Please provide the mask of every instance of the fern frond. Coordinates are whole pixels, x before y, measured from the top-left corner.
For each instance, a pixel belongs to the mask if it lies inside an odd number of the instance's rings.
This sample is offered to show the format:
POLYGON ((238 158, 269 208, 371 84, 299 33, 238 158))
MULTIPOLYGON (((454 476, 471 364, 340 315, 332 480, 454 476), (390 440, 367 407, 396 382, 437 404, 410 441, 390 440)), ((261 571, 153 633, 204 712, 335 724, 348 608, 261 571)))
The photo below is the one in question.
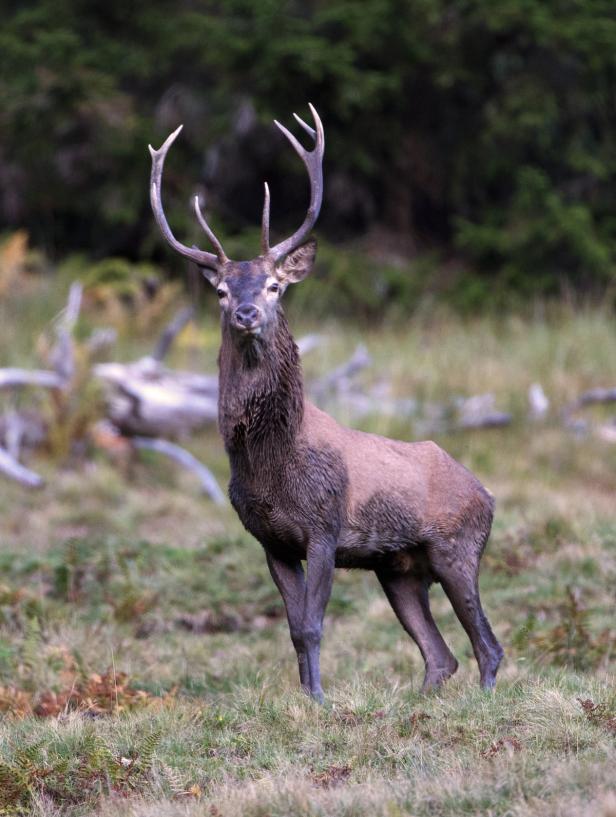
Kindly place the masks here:
POLYGON ((0 760, 0 812, 11 813, 11 807, 24 805, 29 801, 31 794, 31 788, 26 774, 19 768, 0 760))
POLYGON ((173 795, 182 795, 186 793, 188 786, 185 776, 176 768, 175 768, 164 765, 161 768, 164 779, 173 795))
POLYGON ((40 765, 41 757, 42 741, 40 741, 29 745, 17 748, 14 753, 14 761, 17 768, 24 772, 30 771, 31 769, 40 765))
POLYGON ((145 774, 151 769, 155 753, 162 739, 162 729, 156 729, 149 734, 143 739, 136 752, 136 766, 141 774, 145 774))
POLYGON ((40 623, 38 618, 34 616, 26 619, 24 637, 21 648, 21 663, 24 675, 27 679, 32 680, 37 668, 40 666, 42 641, 43 641, 40 623))

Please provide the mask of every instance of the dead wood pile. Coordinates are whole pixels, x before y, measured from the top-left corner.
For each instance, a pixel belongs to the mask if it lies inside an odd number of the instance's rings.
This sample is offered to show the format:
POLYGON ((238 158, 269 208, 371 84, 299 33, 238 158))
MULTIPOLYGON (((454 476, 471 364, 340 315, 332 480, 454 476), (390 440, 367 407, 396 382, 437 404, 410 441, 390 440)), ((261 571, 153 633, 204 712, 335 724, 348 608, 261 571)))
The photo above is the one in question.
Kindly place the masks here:
MULTIPOLYGON (((90 430, 91 439, 105 446, 133 454, 141 450, 150 450, 169 458, 195 475, 203 491, 219 504, 225 501, 224 495, 210 470, 178 443, 217 421, 218 379, 214 374, 202 374, 168 368, 163 361, 176 337, 195 316, 192 308, 184 308, 166 326, 150 355, 129 363, 109 362, 92 364, 87 374, 102 384, 105 396, 104 415, 90 430)), ((412 422, 415 437, 507 426, 515 420, 513 414, 499 409, 493 394, 489 393, 435 403, 393 396, 390 382, 382 378, 368 386, 360 376, 373 365, 368 351, 361 343, 348 360, 333 370, 307 384, 307 392, 317 404, 343 416, 351 422, 358 422, 368 416, 389 416, 412 422)), ((73 331, 79 316, 82 298, 82 286, 75 282, 70 289, 67 305, 54 323, 54 343, 48 356, 49 368, 32 370, 11 367, 0 369, 0 391, 12 393, 28 388, 45 389, 58 405, 75 398, 76 350, 73 331)), ((35 408, 8 408, 0 418, 0 472, 27 487, 42 487, 43 478, 24 464, 29 452, 46 444, 49 432, 45 416, 35 408)), ((616 442, 616 421, 596 425, 580 416, 581 411, 592 404, 616 402, 616 388, 595 388, 580 395, 556 415, 565 428, 578 434, 595 433, 606 441, 616 442)), ((546 421, 550 416, 550 403, 539 383, 529 387, 527 419, 533 422, 546 421)), ((115 330, 98 329, 84 343, 90 359, 114 344, 115 330)), ((315 334, 301 338, 298 345, 303 356, 324 344, 323 337, 315 334)))

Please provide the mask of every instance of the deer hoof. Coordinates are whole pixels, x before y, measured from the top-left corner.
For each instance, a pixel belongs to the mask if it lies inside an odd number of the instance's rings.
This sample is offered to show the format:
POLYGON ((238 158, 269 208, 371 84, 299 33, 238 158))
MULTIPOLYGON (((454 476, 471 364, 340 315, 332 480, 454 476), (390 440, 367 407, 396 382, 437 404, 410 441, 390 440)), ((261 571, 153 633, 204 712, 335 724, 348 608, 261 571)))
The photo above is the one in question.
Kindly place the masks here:
POLYGON ((315 691, 311 691, 310 695, 313 700, 320 705, 323 705, 325 702, 325 697, 321 688, 315 691))
POLYGON ((439 689, 447 679, 448 679, 458 670, 458 662, 454 659, 453 663, 446 667, 431 668, 427 669, 421 690, 422 693, 427 693, 439 689))

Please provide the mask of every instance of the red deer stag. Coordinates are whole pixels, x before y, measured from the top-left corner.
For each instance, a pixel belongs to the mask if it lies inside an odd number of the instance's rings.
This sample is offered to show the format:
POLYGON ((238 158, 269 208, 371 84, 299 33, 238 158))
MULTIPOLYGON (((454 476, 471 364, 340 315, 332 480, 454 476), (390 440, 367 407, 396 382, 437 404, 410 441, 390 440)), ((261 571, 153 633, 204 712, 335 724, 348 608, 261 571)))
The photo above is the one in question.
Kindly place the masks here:
POLYGON ((289 238, 271 247, 269 237, 270 203, 267 183, 262 220, 261 255, 250 261, 231 261, 205 220, 197 196, 194 201, 195 215, 215 250, 215 254, 181 244, 170 229, 161 204, 161 181, 166 154, 181 128, 170 135, 159 150, 152 149, 151 204, 160 230, 173 249, 198 264, 220 299, 222 342, 219 355, 219 425, 231 466, 230 499, 244 526, 263 546, 271 574, 285 604, 291 638, 297 654, 301 687, 319 701, 323 700, 320 673, 320 648, 324 616, 336 567, 374 570, 402 626, 418 645, 425 663, 423 690, 438 686, 456 671, 457 663, 432 618, 427 594, 431 583, 440 582, 470 639, 484 689, 493 687, 503 652, 482 609, 478 589, 478 567, 491 527, 494 499, 475 476, 432 442, 401 442, 343 427, 305 398, 298 352, 280 303, 287 286, 301 281, 310 273, 316 254, 316 240, 307 238, 319 215, 323 191, 324 131, 316 110, 310 106, 316 129, 294 116, 316 145, 307 152, 291 132, 276 122, 306 166, 310 182, 310 202, 304 224, 289 238))

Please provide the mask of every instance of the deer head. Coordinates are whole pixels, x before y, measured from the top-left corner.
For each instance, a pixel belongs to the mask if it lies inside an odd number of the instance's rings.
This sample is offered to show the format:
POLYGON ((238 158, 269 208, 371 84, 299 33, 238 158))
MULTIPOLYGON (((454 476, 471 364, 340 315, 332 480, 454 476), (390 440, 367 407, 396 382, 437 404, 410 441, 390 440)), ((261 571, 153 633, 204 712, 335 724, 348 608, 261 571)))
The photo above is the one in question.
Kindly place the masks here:
POLYGON ((310 202, 304 222, 292 236, 272 247, 269 242, 270 204, 269 188, 266 182, 261 234, 261 255, 249 261, 231 261, 226 255, 221 244, 209 226, 201 210, 198 195, 194 199, 194 210, 199 223, 216 251, 212 253, 183 245, 174 237, 164 213, 161 198, 161 185, 164 162, 169 149, 181 130, 181 126, 167 138, 158 151, 149 146, 152 159, 152 167, 150 193, 153 212, 163 235, 173 249, 196 263, 216 290, 219 298, 223 321, 237 336, 255 337, 265 335, 276 325, 280 298, 289 284, 301 281, 310 273, 316 254, 316 240, 307 238, 318 217, 323 196, 323 180, 322 165, 324 150, 324 133, 321 121, 313 106, 309 105, 315 124, 315 130, 294 113, 296 120, 315 142, 314 150, 308 152, 288 129, 275 120, 276 125, 287 138, 302 160, 308 172, 310 183, 310 202))

